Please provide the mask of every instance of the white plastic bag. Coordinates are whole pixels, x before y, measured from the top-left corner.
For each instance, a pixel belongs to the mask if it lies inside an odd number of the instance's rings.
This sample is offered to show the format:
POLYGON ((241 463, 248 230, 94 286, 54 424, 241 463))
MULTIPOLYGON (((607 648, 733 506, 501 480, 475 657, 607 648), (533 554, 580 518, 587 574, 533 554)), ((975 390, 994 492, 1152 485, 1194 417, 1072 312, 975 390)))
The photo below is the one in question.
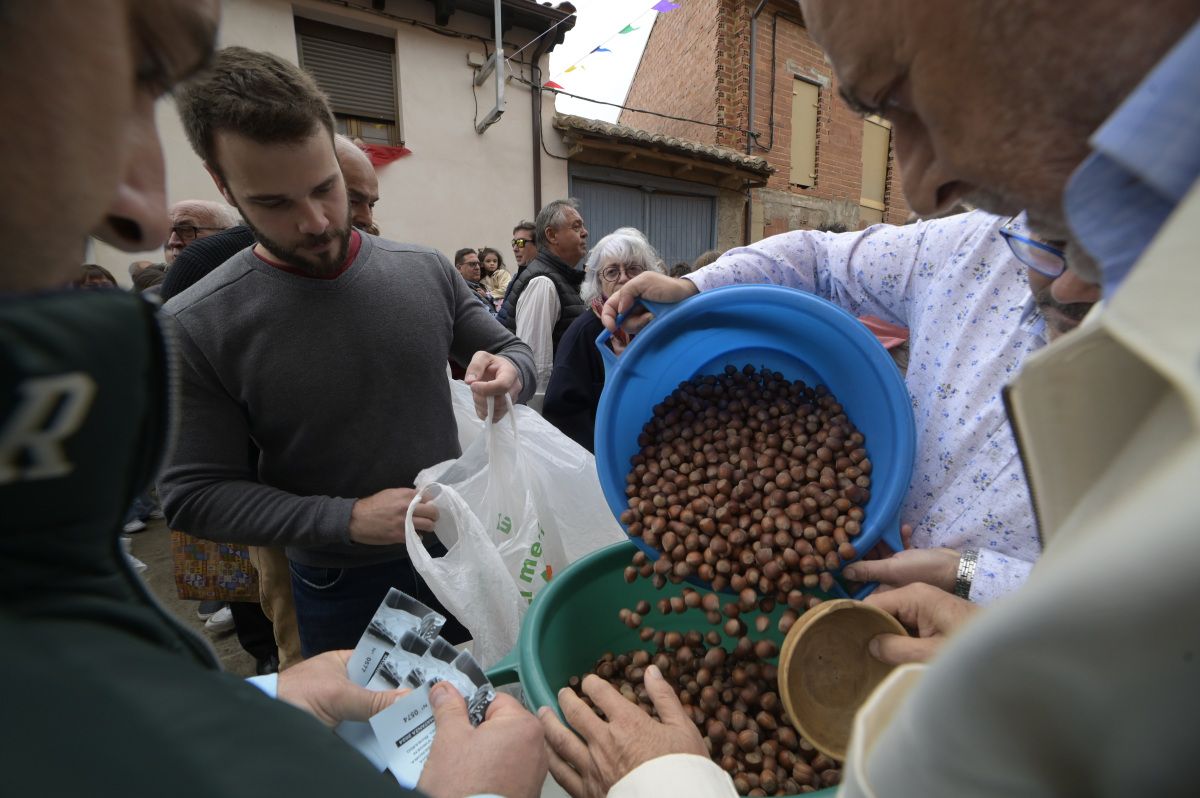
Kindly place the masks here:
POLYGON ((458 435, 460 450, 465 452, 478 437, 483 430, 482 423, 476 413, 473 397, 470 388, 461 380, 449 380, 452 404, 458 435))
MULTIPOLYGON (((533 598, 556 574, 585 554, 625 538, 603 498, 593 456, 528 408, 509 404, 509 415, 499 423, 479 422, 479 433, 457 460, 442 463, 420 472, 415 485, 440 509, 435 533, 449 552, 437 560, 430 556, 412 522, 413 504, 406 523, 406 544, 411 561, 444 606, 468 628, 474 640, 474 654, 484 667, 491 667, 515 645, 521 619, 533 598)), ((464 416, 458 413, 461 437, 464 416)))

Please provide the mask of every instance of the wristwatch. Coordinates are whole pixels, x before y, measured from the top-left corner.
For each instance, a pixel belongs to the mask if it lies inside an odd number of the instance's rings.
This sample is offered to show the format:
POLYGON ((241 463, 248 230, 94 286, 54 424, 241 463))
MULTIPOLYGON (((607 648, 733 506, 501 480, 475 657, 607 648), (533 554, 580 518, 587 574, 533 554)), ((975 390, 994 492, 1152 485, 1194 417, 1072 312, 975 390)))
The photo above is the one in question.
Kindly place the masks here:
POLYGON ((957 571, 954 589, 954 594, 968 600, 977 564, 979 551, 969 547, 961 553, 957 571))

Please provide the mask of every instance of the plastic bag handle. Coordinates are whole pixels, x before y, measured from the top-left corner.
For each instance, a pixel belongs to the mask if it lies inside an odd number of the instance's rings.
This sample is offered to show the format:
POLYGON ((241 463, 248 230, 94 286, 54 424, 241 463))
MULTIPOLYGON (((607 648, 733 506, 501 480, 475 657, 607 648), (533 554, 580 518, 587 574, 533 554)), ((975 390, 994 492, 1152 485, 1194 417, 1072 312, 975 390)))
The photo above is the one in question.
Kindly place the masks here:
MULTIPOLYGON (((660 318, 675 308, 680 303, 664 303, 638 298, 630 309, 625 313, 617 316, 616 323, 619 328, 631 313, 640 306, 650 311, 656 318, 660 318)), ((606 344, 613 335, 606 327, 596 339, 595 344, 599 351, 605 368, 606 373, 617 365, 617 356, 606 344)))
MULTIPOLYGON (((507 408, 507 416, 510 420, 514 437, 518 444, 518 451, 519 449, 520 437, 516 415, 512 401, 510 396, 506 393, 504 396, 507 408)), ((495 396, 487 396, 487 405, 488 408, 486 421, 489 431, 494 427, 495 396)))

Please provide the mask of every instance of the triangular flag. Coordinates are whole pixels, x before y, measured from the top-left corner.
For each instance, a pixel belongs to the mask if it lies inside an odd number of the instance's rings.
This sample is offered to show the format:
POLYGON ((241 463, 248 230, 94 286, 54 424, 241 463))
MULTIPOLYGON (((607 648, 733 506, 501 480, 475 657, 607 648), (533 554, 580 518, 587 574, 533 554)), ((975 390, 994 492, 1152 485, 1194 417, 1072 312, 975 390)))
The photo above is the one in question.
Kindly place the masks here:
POLYGON ((623 29, 618 32, 620 34, 625 34, 633 32, 639 29, 627 24, 623 29))
POLYGON ((577 69, 582 70, 586 68, 582 65, 573 65, 564 70, 564 74, 569 73, 577 69))
POLYGON ((550 80, 545 82, 542 87, 556 90, 562 90, 565 88, 554 81, 550 80))
POLYGON ((671 2, 668 0, 661 0, 653 6, 652 10, 662 13, 666 13, 679 8, 679 4, 671 2))
POLYGON ((600 46, 593 49, 591 53, 603 52, 606 53, 611 53, 612 51, 608 48, 600 46))

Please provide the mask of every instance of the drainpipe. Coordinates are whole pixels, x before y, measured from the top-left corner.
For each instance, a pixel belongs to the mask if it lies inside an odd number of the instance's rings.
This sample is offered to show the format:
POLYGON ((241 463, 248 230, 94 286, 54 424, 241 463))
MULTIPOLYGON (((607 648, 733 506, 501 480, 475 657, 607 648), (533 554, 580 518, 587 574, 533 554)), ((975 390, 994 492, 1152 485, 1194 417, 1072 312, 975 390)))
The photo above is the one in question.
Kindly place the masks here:
MULTIPOLYGON (((751 15, 749 53, 749 69, 748 114, 746 144, 746 154, 752 154, 755 142, 753 135, 756 98, 755 79, 756 57, 757 19, 769 0, 761 0, 751 15)), ((752 204, 752 190, 747 186, 744 219, 744 245, 748 246, 751 242, 752 204)))
POLYGON ((533 84, 531 101, 533 186, 534 206, 533 213, 527 218, 534 218, 542 206, 542 90, 542 73, 540 67, 540 60, 546 52, 550 40, 548 37, 537 45, 532 55, 531 81, 533 84))
POLYGON ((754 138, 751 132, 754 128, 754 119, 756 100, 755 76, 756 58, 757 20, 769 0, 761 0, 752 14, 750 28, 749 59, 748 119, 747 124, 746 154, 753 154, 754 138))

